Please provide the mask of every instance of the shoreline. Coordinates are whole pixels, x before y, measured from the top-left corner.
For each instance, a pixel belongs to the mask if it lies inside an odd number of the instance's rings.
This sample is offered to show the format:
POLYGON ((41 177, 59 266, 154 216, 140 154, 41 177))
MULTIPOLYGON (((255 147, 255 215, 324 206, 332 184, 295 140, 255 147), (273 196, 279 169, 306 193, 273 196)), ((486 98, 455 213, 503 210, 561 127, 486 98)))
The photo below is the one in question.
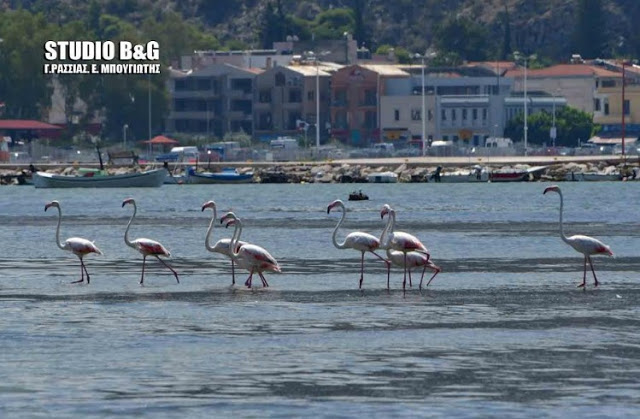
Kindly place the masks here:
MULTIPOLYGON (((498 173, 516 172, 534 168, 536 173, 531 173, 525 180, 569 181, 586 174, 612 177, 605 180, 622 180, 635 178, 640 175, 640 157, 603 156, 502 156, 500 157, 427 157, 331 160, 319 161, 273 162, 234 162, 198 163, 197 167, 199 172, 218 172, 224 167, 234 167, 241 173, 254 172, 254 183, 368 183, 367 176, 372 173, 393 172, 398 176, 398 182, 405 183, 413 182, 417 183, 434 181, 431 176, 439 166, 443 176, 454 173, 469 172, 474 167, 482 166, 487 172, 498 173), (614 179, 614 174, 619 174, 619 179, 614 179)), ((85 163, 49 163, 36 165, 37 170, 66 175, 77 175, 79 168, 99 168, 99 162, 85 163)), ((0 184, 16 184, 23 172, 29 174, 29 164, 0 164, 0 184)), ((124 174, 162 167, 161 162, 136 166, 126 165, 104 165, 109 174, 124 174)), ((197 165, 194 163, 174 163, 168 165, 174 175, 184 174, 187 167, 197 165)))

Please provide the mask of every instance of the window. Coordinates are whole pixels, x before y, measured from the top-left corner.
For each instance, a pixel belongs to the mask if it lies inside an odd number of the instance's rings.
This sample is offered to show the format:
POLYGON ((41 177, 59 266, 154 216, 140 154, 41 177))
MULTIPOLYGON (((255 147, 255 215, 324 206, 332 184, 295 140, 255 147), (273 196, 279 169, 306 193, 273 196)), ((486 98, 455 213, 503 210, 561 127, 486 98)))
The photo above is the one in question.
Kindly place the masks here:
POLYGON ((433 118, 433 113, 431 109, 429 109, 428 112, 428 119, 430 122, 433 118))
POLYGON ((615 87, 616 83, 615 80, 602 80, 601 84, 602 88, 611 88, 615 87))
POLYGON ((452 121, 455 121, 456 119, 456 113, 457 115, 456 109, 452 109, 451 112, 451 117, 452 121))
POLYGON ((482 109, 482 120, 485 121, 487 120, 487 109, 482 109))
POLYGON ((291 103, 301 103, 302 101, 302 95, 301 90, 297 89, 291 89, 289 92, 288 98, 289 98, 288 102, 291 103))
POLYGON ((604 113, 605 115, 609 115, 609 104, 607 99, 605 99, 604 104, 604 113))
POLYGON ((467 109, 463 109, 462 112, 462 120, 465 121, 467 120, 467 109))
POLYGON ((623 107, 624 115, 630 115, 630 101, 628 100, 624 100, 623 107))
POLYGON ((313 91, 308 91, 307 94, 307 101, 311 102, 314 101, 315 101, 315 92, 313 91))
POLYGON ((395 109, 394 112, 394 119, 395 121, 399 121, 400 119, 400 113, 399 109, 395 109))
POLYGON ((271 90, 269 89, 263 89, 265 90, 260 90, 259 95, 259 102, 262 103, 270 103, 271 101, 271 90))
POLYGON ((441 115, 441 119, 442 121, 446 121, 447 119, 446 115, 446 111, 443 109, 442 108, 441 115))
POLYGON ((478 119, 478 114, 477 109, 474 108, 472 111, 472 118, 474 121, 478 119))
POLYGON ((600 111, 601 109, 601 104, 600 99, 596 98, 595 100, 594 98, 594 110, 596 111, 600 111))
POLYGON ((365 92, 364 105, 367 106, 376 106, 377 104, 377 97, 376 90, 366 90, 365 92))
POLYGON ((414 121, 418 121, 422 119, 421 116, 421 110, 419 109, 412 109, 411 112, 411 119, 414 121))
POLYGON ((364 117, 364 128, 371 129, 376 128, 377 124, 377 112, 375 111, 366 111, 364 117))

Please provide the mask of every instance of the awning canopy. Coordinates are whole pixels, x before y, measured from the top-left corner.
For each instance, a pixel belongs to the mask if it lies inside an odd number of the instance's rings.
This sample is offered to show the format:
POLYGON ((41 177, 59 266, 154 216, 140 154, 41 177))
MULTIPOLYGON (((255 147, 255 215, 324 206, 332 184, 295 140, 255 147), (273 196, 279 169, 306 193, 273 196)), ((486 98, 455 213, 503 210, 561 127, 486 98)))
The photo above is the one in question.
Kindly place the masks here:
MULTIPOLYGON (((600 145, 615 145, 622 144, 622 136, 619 134, 615 136, 605 136, 601 137, 599 136, 595 136, 588 140, 588 142, 593 144, 600 145)), ((636 136, 625 137, 625 144, 632 144, 638 141, 636 136)))
POLYGON ((64 129, 58 126, 34 120, 24 120, 0 119, 0 130, 59 130, 64 129))
POLYGON ((148 144, 179 144, 179 141, 160 135, 161 136, 157 136, 150 140, 143 141, 143 143, 148 144))

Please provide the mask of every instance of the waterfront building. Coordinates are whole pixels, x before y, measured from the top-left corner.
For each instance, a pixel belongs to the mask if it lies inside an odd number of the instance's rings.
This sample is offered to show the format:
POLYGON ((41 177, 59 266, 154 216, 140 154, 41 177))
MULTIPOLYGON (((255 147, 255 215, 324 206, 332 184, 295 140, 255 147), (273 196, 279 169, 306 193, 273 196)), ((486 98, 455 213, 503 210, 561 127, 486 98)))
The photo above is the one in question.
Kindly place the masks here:
POLYGON ((177 132, 204 135, 210 137, 223 138, 226 133, 242 131, 252 136, 253 131, 253 101, 254 83, 255 77, 263 70, 252 68, 242 68, 227 64, 214 64, 199 69, 187 71, 171 70, 168 85, 170 100, 170 111, 166 121, 166 132, 177 132))
POLYGON ((255 78, 256 88, 254 96, 254 137, 266 141, 281 136, 290 136, 305 135, 310 143, 315 143, 317 114, 316 110, 319 104, 320 138, 323 142, 328 137, 329 117, 330 81, 331 75, 339 66, 332 63, 317 62, 316 68, 316 62, 297 60, 290 65, 279 66, 268 68, 255 78), (319 98, 316 88, 319 84, 319 98))

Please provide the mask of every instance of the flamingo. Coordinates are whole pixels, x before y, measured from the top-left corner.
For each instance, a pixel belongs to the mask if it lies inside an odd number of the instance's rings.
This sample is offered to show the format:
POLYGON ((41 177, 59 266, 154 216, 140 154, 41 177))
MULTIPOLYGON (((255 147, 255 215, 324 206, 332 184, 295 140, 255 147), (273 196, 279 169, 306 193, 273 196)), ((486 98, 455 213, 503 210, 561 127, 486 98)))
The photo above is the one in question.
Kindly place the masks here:
MULTIPOLYGON (((212 247, 210 243, 210 237, 212 233, 217 213, 215 201, 209 201, 202 205, 202 211, 208 208, 212 208, 212 217, 207 232, 205 240, 205 247, 208 251, 220 253, 230 258, 232 266, 232 284, 235 284, 235 263, 233 258, 231 257, 230 246, 231 239, 227 238, 218 240, 212 247)), ((248 243, 242 241, 238 241, 238 246, 242 246, 248 243)))
MULTIPOLYGON (((425 245, 416 237, 408 233, 398 231, 394 231, 396 219, 396 211, 386 203, 381 210, 381 218, 388 214, 389 218, 387 224, 381 236, 382 248, 400 252, 404 254, 403 261, 404 272, 403 289, 407 288, 406 287, 407 271, 410 266, 407 261, 407 254, 411 252, 417 252, 426 256, 425 268, 429 262, 430 255, 425 245)), ((440 268, 437 267, 436 275, 440 268)))
POLYGON ((586 277, 587 261, 588 261, 594 277, 594 286, 597 287, 599 285, 591 259, 591 255, 604 255, 613 256, 613 253, 608 245, 594 238, 583 235, 576 235, 568 237, 564 234, 563 227, 563 196, 561 190, 556 184, 545 189, 543 193, 544 195, 548 192, 557 192, 560 196, 560 214, 559 219, 560 235, 562 240, 578 252, 584 254, 584 265, 583 282, 577 286, 584 288, 586 284, 586 277))
POLYGON ((233 212, 229 212, 222 217, 220 222, 229 225, 235 225, 234 232, 229 246, 231 257, 242 267, 250 271, 249 276, 244 284, 250 289, 252 285, 252 276, 256 271, 261 278, 264 288, 269 286, 262 272, 266 271, 277 272, 281 272, 281 269, 276 259, 265 249, 259 246, 247 243, 240 246, 239 241, 242 230, 242 221, 233 212))
POLYGON ((166 267, 173 273, 178 283, 180 282, 176 271, 160 258, 159 256, 170 256, 170 252, 159 242, 145 238, 139 238, 132 241, 130 240, 128 235, 130 227, 137 213, 137 206, 135 200, 131 198, 123 200, 122 207, 128 204, 132 204, 134 208, 134 211, 127 225, 124 237, 125 243, 130 247, 136 250, 143 255, 143 263, 140 283, 142 286, 144 279, 144 273, 147 256, 154 256, 166 267))
POLYGON ((81 279, 76 281, 72 281, 72 283, 80 283, 84 282, 84 275, 86 272, 87 282, 88 285, 90 282, 90 276, 83 261, 84 256, 91 253, 95 253, 103 255, 102 251, 91 241, 83 238, 75 237, 68 238, 65 242, 60 242, 60 230, 62 214, 59 202, 54 200, 45 205, 45 213, 50 207, 54 207, 58 209, 58 220, 56 232, 56 244, 63 250, 70 251, 78 257, 81 263, 81 279))
POLYGON ((380 248, 380 240, 368 233, 357 231, 348 234, 342 243, 337 243, 337 234, 338 230, 346 218, 346 209, 344 203, 338 199, 329 204, 327 210, 327 214, 329 214, 333 208, 337 207, 342 210, 342 215, 340 220, 336 226, 333 233, 332 240, 335 247, 339 249, 353 249, 361 252, 361 273, 359 281, 359 287, 361 290, 364 276, 364 255, 368 251, 386 263, 387 269, 388 279, 387 283, 389 283, 390 262, 386 260, 375 252, 376 250, 380 248))
MULTIPOLYGON (((434 269, 434 273, 425 286, 428 287, 437 274, 441 272, 441 268, 434 264, 427 255, 415 251, 406 253, 406 261, 408 269, 409 278, 409 282, 411 285, 411 269, 418 267, 423 266, 423 269, 419 288, 422 289, 422 284, 426 268, 434 269)), ((401 267, 405 267, 404 257, 405 259, 405 253, 398 251, 387 249, 387 257, 390 262, 395 265, 401 267)))

